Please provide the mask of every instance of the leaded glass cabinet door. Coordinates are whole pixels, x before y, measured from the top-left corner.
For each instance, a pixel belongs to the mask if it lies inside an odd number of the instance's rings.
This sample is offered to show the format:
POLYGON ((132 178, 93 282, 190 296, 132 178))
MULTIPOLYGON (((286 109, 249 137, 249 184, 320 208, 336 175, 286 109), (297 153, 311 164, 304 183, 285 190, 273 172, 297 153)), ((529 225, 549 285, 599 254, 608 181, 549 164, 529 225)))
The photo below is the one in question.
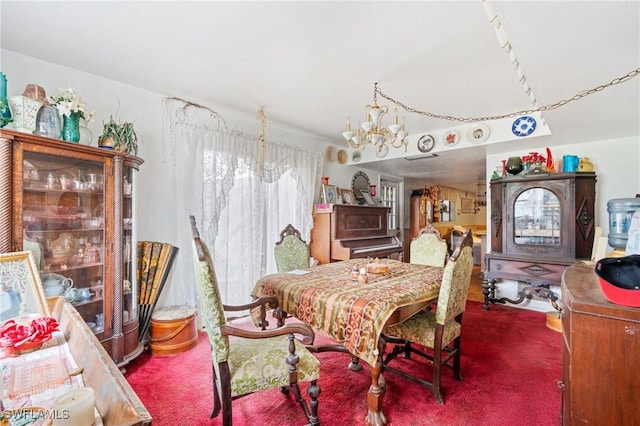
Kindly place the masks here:
POLYGON ((25 149, 22 153, 22 203, 19 210, 22 227, 22 249, 31 251, 39 269, 46 297, 62 296, 71 302, 98 338, 103 337, 110 324, 105 318, 106 307, 105 300, 105 217, 105 162, 95 161, 52 154, 25 149))
POLYGON ((139 309, 138 301, 139 287, 137 279, 137 255, 136 220, 136 210, 134 200, 134 192, 136 177, 136 169, 124 161, 122 165, 121 193, 119 198, 121 202, 122 224, 121 240, 122 248, 122 301, 120 308, 124 338, 124 360, 134 357, 143 351, 143 345, 139 343, 139 309))

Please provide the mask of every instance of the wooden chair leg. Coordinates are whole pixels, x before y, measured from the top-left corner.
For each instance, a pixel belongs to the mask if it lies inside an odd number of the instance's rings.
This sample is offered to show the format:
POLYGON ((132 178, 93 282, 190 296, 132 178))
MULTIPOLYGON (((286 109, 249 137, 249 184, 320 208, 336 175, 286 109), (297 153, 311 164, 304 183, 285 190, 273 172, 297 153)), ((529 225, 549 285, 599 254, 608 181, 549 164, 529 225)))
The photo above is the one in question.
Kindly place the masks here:
POLYGON ((454 341, 454 347, 455 353, 453 359, 453 367, 452 365, 454 375, 457 380, 462 381, 463 379, 461 373, 460 363, 461 353, 460 348, 461 344, 459 335, 454 341))
POLYGON ((444 404, 444 400, 441 394, 440 389, 440 384, 442 361, 442 342, 443 326, 439 324, 436 327, 433 356, 433 368, 432 389, 432 393, 435 400, 440 404, 444 404))
POLYGON ((412 352, 411 344, 408 340, 404 345, 404 355, 403 355, 405 359, 409 359, 410 358, 411 350, 412 352))
POLYGON ((295 399, 299 404, 303 410, 311 425, 314 426, 319 425, 318 414, 317 412, 318 404, 317 398, 320 392, 320 388, 315 381, 310 382, 307 392, 311 399, 311 410, 301 394, 298 382, 297 365, 299 361, 299 357, 295 352, 295 338, 293 334, 289 334, 289 353, 286 359, 286 362, 289 366, 289 385, 288 389, 293 392, 295 399))
POLYGON ((230 380, 230 373, 227 362, 219 364, 221 377, 220 378, 222 385, 221 394, 222 406, 223 422, 223 426, 232 426, 232 402, 230 380))
POLYGON ((221 409, 220 396, 218 391, 217 378, 215 370, 215 369, 212 365, 213 375, 213 399, 214 405, 211 413, 210 418, 215 418, 219 413, 221 409))
POLYGON ((318 416, 318 397, 320 393, 320 388, 315 380, 311 381, 307 389, 307 394, 310 399, 310 414, 308 417, 311 426, 319 426, 320 424, 318 416))

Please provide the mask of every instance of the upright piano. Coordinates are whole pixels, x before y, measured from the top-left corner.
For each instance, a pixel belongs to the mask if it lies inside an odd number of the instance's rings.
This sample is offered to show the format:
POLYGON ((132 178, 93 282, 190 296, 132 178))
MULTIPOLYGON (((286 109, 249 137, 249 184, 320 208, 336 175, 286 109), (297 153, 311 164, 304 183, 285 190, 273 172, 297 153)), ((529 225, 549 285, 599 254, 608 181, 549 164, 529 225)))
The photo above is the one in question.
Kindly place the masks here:
POLYGON ((390 211, 390 207, 366 206, 334 204, 331 211, 314 213, 313 218, 314 223, 310 239, 310 254, 322 264, 334 261, 372 257, 384 258, 397 253, 400 257, 403 250, 402 245, 395 236, 388 235, 388 216, 390 211))

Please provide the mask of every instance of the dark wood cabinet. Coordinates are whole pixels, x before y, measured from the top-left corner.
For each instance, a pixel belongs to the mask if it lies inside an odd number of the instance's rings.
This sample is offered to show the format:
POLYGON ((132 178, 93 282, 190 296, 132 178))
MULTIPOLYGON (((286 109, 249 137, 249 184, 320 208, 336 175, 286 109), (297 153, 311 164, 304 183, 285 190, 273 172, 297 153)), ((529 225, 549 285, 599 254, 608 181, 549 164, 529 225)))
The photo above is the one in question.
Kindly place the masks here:
POLYGON ((419 231, 427 225, 427 223, 431 223, 434 221, 433 212, 433 204, 431 200, 428 196, 420 195, 422 196, 410 196, 410 232, 409 239, 412 240, 418 236, 419 231))
POLYGON ((640 419, 640 334, 640 309, 613 304, 606 299, 602 293, 592 263, 580 262, 568 267, 564 273, 561 289, 564 307, 562 317, 563 339, 562 424, 567 426, 580 424, 599 425, 640 425, 640 419))
POLYGON ((489 308, 489 303, 519 303, 534 294, 555 299, 552 292, 548 290, 550 285, 560 285, 562 274, 566 268, 577 260, 590 258, 595 231, 595 191, 596 177, 593 172, 585 173, 564 173, 508 177, 491 181, 491 229, 490 233, 491 251, 485 257, 484 283, 485 309, 489 308), (532 286, 521 291, 518 299, 496 298, 496 283, 500 278, 524 282, 532 286))
POLYGON ((70 301, 117 364, 124 365, 142 352, 143 347, 138 341, 138 316, 136 251, 134 192, 136 173, 142 163, 142 159, 122 153, 8 130, 0 130, 0 228, 0 253, 25 250, 32 251, 44 284, 52 279, 73 283, 73 288, 53 293, 44 288, 46 296, 63 296, 70 301))

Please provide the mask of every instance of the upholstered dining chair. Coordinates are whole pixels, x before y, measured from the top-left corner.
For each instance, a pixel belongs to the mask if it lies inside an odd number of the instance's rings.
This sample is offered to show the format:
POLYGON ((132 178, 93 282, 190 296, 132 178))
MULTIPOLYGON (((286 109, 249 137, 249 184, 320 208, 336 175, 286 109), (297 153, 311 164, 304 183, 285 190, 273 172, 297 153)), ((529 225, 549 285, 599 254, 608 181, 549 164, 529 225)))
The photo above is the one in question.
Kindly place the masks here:
POLYGON ((465 231, 465 227, 458 225, 454 225, 450 232, 450 248, 451 252, 453 252, 458 244, 465 231))
POLYGON ((277 300, 271 296, 262 297, 247 305, 232 307, 222 304, 211 254, 205 244, 201 241, 194 217, 190 216, 193 240, 195 277, 202 318, 212 348, 213 382, 214 406, 210 417, 214 419, 222 410, 223 426, 232 426, 232 400, 262 390, 280 388, 283 393, 292 392, 296 400, 304 411, 310 425, 319 425, 318 414, 318 396, 321 390, 317 384, 320 369, 319 360, 304 346, 312 344, 315 336, 313 331, 308 325, 301 323, 292 323, 269 329, 252 329, 235 327, 233 323, 226 320, 225 311, 243 309, 250 309, 268 304, 272 307, 277 307, 277 300), (302 397, 299 382, 309 382, 307 393, 310 399, 310 404, 302 397))
POLYGON ((460 361, 462 318, 466 305, 466 301, 473 267, 472 244, 472 230, 467 229, 448 262, 444 270, 437 306, 435 312, 423 310, 407 320, 397 325, 385 327, 382 331, 386 341, 395 345, 390 353, 383 359, 383 371, 390 371, 431 389, 434 399, 442 405, 444 401, 440 388, 440 379, 442 365, 452 369, 456 378, 461 381, 460 361), (427 381, 409 373, 389 366, 390 362, 402 352, 407 358, 410 353, 415 353, 432 361, 432 382, 427 381), (429 353, 412 346, 405 345, 408 341, 430 349, 429 353), (452 343, 452 347, 447 347, 452 343))
POLYGON ((278 272, 287 272, 298 269, 307 269, 310 265, 310 250, 308 244, 302 239, 301 234, 293 225, 288 224, 280 234, 280 240, 275 244, 274 253, 278 272))
POLYGON ((448 246, 446 241, 441 237, 440 233, 431 223, 427 223, 427 225, 419 231, 418 235, 411 241, 410 250, 410 263, 434 266, 444 266, 446 262, 448 254, 448 246))

